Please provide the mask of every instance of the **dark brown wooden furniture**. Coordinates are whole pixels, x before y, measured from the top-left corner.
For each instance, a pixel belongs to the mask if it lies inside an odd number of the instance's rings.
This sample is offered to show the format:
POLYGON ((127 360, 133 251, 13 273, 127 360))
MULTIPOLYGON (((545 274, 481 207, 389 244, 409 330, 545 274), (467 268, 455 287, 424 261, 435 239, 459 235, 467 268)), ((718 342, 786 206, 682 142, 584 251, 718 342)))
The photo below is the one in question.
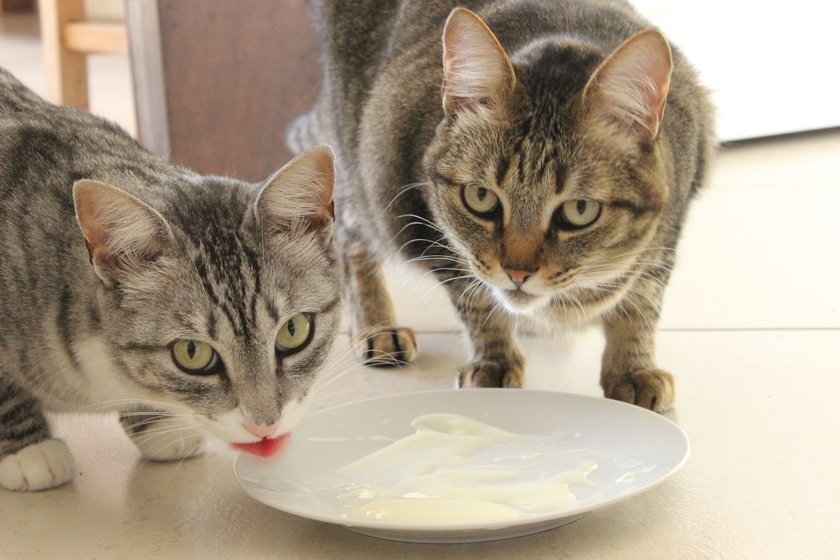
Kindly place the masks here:
POLYGON ((126 20, 138 118, 138 136, 148 147, 202 173, 227 175, 253 181, 262 180, 291 157, 283 141, 286 126, 296 116, 309 109, 315 96, 321 74, 315 37, 305 0, 131 0, 126 3, 126 20))

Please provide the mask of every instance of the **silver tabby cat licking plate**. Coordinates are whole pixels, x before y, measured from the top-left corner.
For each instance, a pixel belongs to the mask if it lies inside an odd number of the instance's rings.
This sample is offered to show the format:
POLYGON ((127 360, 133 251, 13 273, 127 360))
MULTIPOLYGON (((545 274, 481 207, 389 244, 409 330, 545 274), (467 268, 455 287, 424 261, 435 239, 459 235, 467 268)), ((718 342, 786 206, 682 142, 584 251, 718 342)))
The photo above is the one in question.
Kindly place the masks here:
POLYGON ((204 177, 148 152, 115 125, 85 112, 46 103, 0 68, 0 362, 0 487, 12 490, 37 490, 58 486, 74 477, 73 457, 63 441, 51 437, 45 411, 119 412, 124 429, 146 459, 179 460, 199 453, 207 432, 230 443, 251 445, 287 433, 299 418, 335 335, 340 315, 341 273, 332 239, 333 162, 330 148, 317 147, 303 153, 264 182, 252 184, 223 177, 204 177))

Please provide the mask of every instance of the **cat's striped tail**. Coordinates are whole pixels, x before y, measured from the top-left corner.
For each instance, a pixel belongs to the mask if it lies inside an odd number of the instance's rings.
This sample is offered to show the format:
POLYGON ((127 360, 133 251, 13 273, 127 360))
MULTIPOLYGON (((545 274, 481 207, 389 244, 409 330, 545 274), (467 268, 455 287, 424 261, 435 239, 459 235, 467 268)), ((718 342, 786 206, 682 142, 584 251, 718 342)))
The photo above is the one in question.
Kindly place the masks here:
POLYGON ((288 148, 295 154, 300 153, 307 149, 324 141, 316 109, 299 116, 292 121, 287 129, 285 138, 288 148))

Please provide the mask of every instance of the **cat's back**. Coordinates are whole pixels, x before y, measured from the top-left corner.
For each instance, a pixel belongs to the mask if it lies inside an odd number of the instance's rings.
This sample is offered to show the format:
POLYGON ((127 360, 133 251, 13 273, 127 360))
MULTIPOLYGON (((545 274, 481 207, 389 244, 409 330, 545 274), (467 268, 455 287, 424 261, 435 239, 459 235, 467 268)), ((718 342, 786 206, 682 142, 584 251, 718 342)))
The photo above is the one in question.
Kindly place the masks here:
MULTIPOLYGON (((348 148, 354 145, 360 122, 372 97, 385 96, 394 99, 395 106, 407 112, 423 111, 435 121, 443 117, 438 91, 442 80, 442 32, 449 13, 458 5, 473 10, 486 22, 514 63, 536 46, 550 42, 565 43, 569 48, 596 49, 604 58, 631 36, 654 26, 624 0, 430 0, 420 2, 409 0, 365 0, 349 6, 340 0, 314 0, 312 4, 314 17, 320 36, 325 68, 322 110, 327 106, 333 122, 337 123, 338 140, 348 148)), ((697 74, 678 49, 673 47, 675 64, 672 85, 671 105, 691 106, 691 113, 711 112, 705 89, 698 85, 697 74)), ((378 103, 376 113, 382 110, 378 103)))
POLYGON ((80 179, 90 179, 117 185, 144 200, 157 195, 161 185, 184 182, 180 169, 143 149, 137 142, 115 124, 80 110, 52 105, 34 94, 4 69, 0 68, 0 281, 6 287, 0 299, 0 310, 9 313, 22 301, 31 309, 46 308, 62 289, 87 285, 92 275, 83 238, 76 219, 73 198, 73 184, 80 179))
POLYGON ((34 180, 52 182, 58 180, 88 178, 109 159, 144 158, 144 151, 139 144, 116 125, 106 120, 83 111, 51 104, 42 99, 23 85, 7 71, 0 67, 0 192, 20 191, 38 187, 34 180))
POLYGON ((0 213, 28 206, 31 211, 44 211, 59 220, 73 215, 72 186, 78 179, 90 179, 116 184, 142 199, 150 187, 177 182, 195 174, 167 162, 162 158, 149 152, 117 125, 103 118, 72 108, 53 105, 36 95, 5 70, 0 67, 0 213))
POLYGON ((465 7, 477 13, 491 27, 508 54, 541 37, 555 37, 560 34, 600 43, 609 52, 634 33, 652 27, 625 0, 427 0, 420 2, 409 0, 364 0, 349 6, 341 0, 312 0, 313 18, 320 37, 329 82, 340 81, 346 94, 348 90, 361 90, 396 61, 408 72, 416 71, 412 64, 405 65, 406 59, 423 52, 423 65, 439 69, 441 60, 433 54, 441 52, 441 36, 446 18, 455 7, 465 7))

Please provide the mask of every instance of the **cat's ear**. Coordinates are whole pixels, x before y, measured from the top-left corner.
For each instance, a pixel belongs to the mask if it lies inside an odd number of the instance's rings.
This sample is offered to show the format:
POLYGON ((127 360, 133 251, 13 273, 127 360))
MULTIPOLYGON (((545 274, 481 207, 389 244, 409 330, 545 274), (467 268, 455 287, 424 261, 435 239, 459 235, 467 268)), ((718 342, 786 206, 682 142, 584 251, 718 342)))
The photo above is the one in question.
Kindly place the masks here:
POLYGON ((155 210, 134 196, 116 187, 92 180, 80 180, 73 185, 73 196, 77 219, 85 238, 90 260, 97 274, 108 286, 153 263, 171 250, 172 232, 166 220, 155 210))
POLYGON ((461 7, 453 9, 446 22, 443 34, 443 59, 444 79, 442 90, 444 111, 451 116, 462 110, 484 106, 495 109, 514 89, 516 80, 512 64, 496 37, 484 22, 472 11, 461 7))
POLYGON ((657 30, 647 30, 633 36, 615 50, 594 72, 584 90, 583 99, 589 113, 602 123, 617 127, 621 131, 626 131, 636 138, 642 140, 653 140, 658 134, 668 93, 672 68, 671 50, 665 37, 657 30))
POLYGON ((262 230, 264 238, 282 233, 299 232, 326 232, 331 233, 334 220, 334 204, 332 198, 335 177, 333 151, 328 145, 319 145, 300 154, 284 166, 266 181, 257 198, 255 209, 257 223, 262 230))

